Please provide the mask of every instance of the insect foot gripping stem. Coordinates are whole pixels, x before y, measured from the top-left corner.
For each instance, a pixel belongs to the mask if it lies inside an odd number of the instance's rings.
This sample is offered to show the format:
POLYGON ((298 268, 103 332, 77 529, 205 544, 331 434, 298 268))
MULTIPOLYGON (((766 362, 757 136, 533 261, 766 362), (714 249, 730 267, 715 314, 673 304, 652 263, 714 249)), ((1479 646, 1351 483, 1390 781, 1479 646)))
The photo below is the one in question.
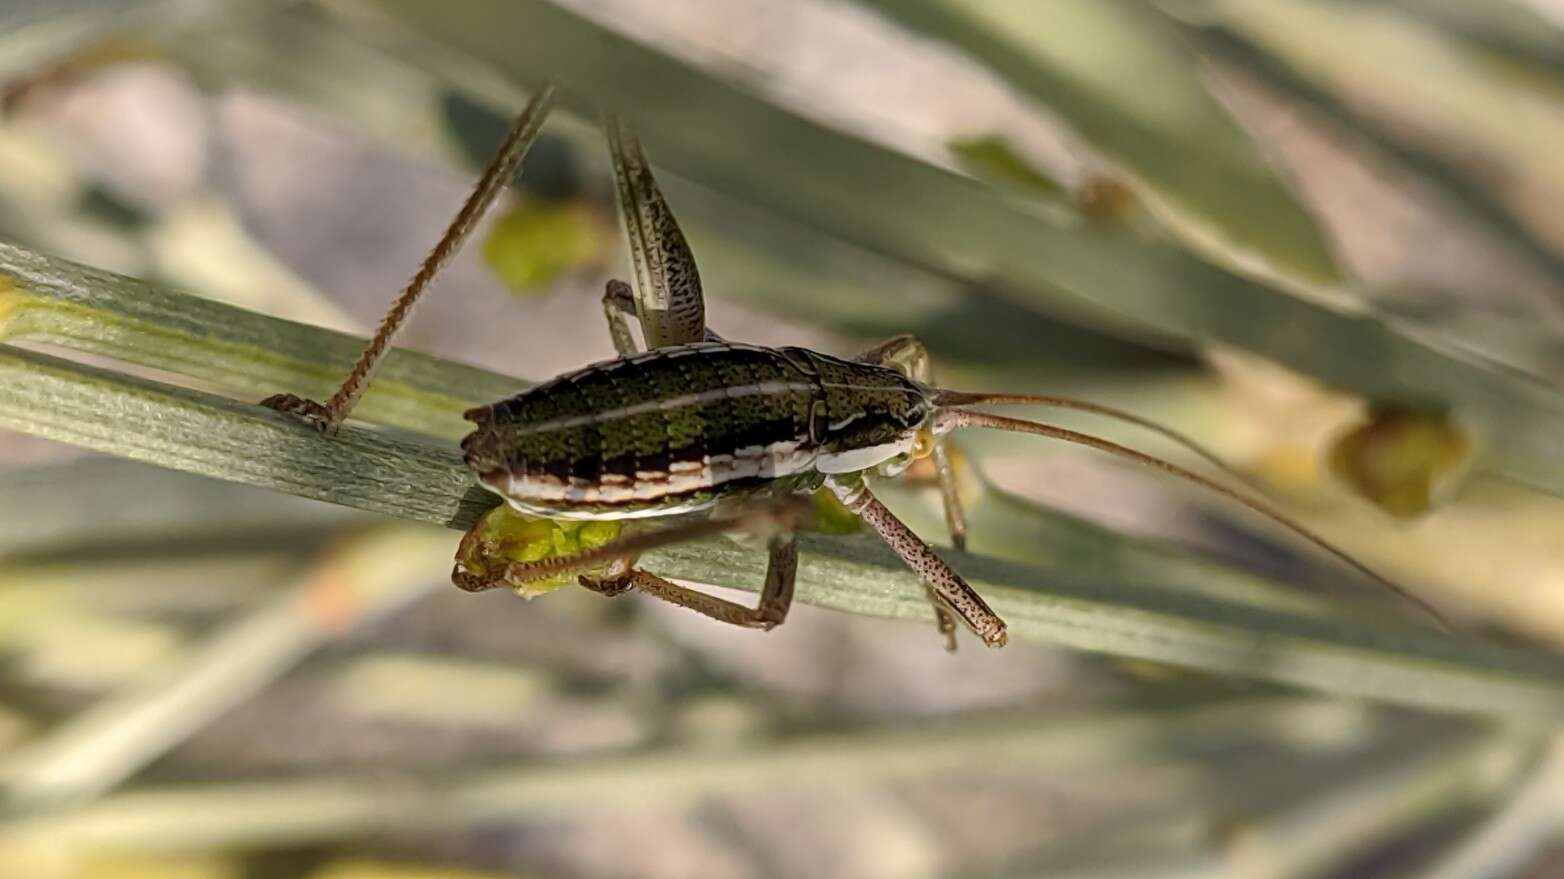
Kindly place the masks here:
POLYGON ((289 393, 283 393, 270 396, 262 400, 259 405, 298 418, 323 433, 334 429, 339 422, 324 404, 289 393))

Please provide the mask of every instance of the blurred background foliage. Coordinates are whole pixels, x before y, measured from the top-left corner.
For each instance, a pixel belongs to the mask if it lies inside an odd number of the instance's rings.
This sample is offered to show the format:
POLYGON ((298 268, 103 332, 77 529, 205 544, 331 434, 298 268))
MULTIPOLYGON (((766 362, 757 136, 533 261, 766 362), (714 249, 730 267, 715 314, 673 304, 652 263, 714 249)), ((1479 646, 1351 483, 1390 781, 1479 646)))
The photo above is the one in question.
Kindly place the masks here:
MULTIPOLYGON (((656 0, 3 0, 0 20, 0 427, 0 562, 0 875, 54 877, 877 876, 1554 876, 1564 872, 1564 754, 1554 729, 1564 709, 1564 393, 1564 162, 1564 8, 1551 0, 1050 0, 656 0), (847 353, 896 332, 923 336, 946 386, 1071 394, 1129 408, 1198 437, 1299 519, 1457 617, 1457 637, 1428 632, 1367 585, 1211 497, 1031 438, 963 437, 975 556, 953 554, 1021 636, 1005 650, 943 654, 914 585, 859 535, 814 538, 789 624, 767 635, 728 630, 669 607, 566 590, 532 602, 458 594, 445 583, 457 533, 436 527, 474 512, 452 447, 461 408, 611 353, 597 301, 605 277, 626 272, 597 115, 617 111, 641 134, 702 265, 712 324, 730 338, 847 353), (514 111, 548 77, 562 99, 510 196, 419 312, 394 358, 361 412, 373 425, 331 441, 301 434, 247 403, 278 389, 326 389, 367 329, 443 226, 514 111)), ((760 560, 719 541, 656 557, 666 573, 753 589, 760 560)), ((927 474, 914 473, 885 495, 927 537, 943 536, 927 474)), ((1057 419, 1179 459, 1178 449, 1083 416, 1057 419)))

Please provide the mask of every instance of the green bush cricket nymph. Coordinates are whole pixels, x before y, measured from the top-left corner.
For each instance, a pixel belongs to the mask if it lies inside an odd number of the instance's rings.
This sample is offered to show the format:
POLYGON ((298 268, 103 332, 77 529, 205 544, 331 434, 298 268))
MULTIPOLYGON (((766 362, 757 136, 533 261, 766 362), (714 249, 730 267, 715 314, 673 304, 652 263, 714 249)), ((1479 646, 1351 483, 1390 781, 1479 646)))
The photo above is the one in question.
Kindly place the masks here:
MULTIPOLYGON (((1167 472, 1228 497, 1292 530, 1443 621, 1438 612, 1268 505, 1171 463, 1085 433, 966 408, 978 404, 1027 404, 1080 409, 1134 423, 1174 440, 1231 474, 1216 457, 1174 431, 1119 410, 1065 397, 954 392, 931 385, 929 357, 920 342, 903 335, 848 360, 797 347, 770 348, 726 341, 707 328, 697 265, 636 139, 610 118, 606 126, 621 213, 631 250, 635 285, 610 280, 602 303, 618 358, 571 372, 465 415, 475 426, 461 446, 478 482, 507 502, 475 525, 462 542, 452 580, 470 592, 502 587, 545 592, 574 576, 582 585, 606 595, 636 589, 731 624, 768 630, 784 621, 791 602, 798 559, 795 533, 805 522, 808 494, 824 487, 883 539, 923 579, 939 628, 952 649, 958 620, 992 647, 1006 643, 1006 625, 962 577, 874 496, 865 478, 898 475, 917 459, 932 458, 954 544, 964 549, 966 528, 945 436, 958 427, 982 427, 1037 434, 1095 448, 1167 472), (740 530, 761 533, 768 542, 769 564, 758 604, 752 608, 703 593, 635 567, 637 555, 660 546, 740 530), (640 349, 630 328, 637 322, 647 350, 640 349), (679 517, 667 528, 645 524, 666 517, 679 517)), ((335 428, 349 413, 412 307, 517 169, 549 109, 552 86, 534 96, 449 228, 396 300, 338 391, 324 404, 284 394, 263 402, 304 418, 321 429, 335 428)))

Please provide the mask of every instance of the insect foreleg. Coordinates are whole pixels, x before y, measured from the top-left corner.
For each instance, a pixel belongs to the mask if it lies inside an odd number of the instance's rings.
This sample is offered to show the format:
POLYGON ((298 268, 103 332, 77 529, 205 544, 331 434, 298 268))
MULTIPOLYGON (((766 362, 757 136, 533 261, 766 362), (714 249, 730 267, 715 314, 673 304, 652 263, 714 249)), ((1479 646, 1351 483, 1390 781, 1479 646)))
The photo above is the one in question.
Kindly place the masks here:
MULTIPOLYGON (((934 436, 931 453, 947 527, 956 548, 965 551, 967 543, 968 526, 956 479, 956 475, 948 440, 942 436, 934 436)), ((925 346, 913 335, 900 335, 887 340, 860 354, 858 360, 894 368, 916 381, 927 383, 933 382, 931 359, 925 346)), ((947 650, 955 651, 954 623, 949 610, 935 599, 932 590, 930 594, 939 631, 946 636, 947 650)))
MULTIPOLYGON (((926 348, 917 338, 910 335, 900 335, 887 340, 860 354, 857 360, 894 368, 916 381, 927 384, 932 382, 931 358, 926 348)), ((945 516, 952 540, 957 549, 966 550, 968 529, 963 506, 958 493, 954 467, 947 438, 941 436, 934 436, 932 456, 940 489, 945 516)))
POLYGON ((898 556, 921 578, 937 599, 936 606, 943 606, 958 617, 989 646, 1003 646, 1007 639, 1005 623, 948 563, 877 499, 858 476, 845 475, 829 478, 827 484, 846 508, 856 514, 877 533, 898 556))

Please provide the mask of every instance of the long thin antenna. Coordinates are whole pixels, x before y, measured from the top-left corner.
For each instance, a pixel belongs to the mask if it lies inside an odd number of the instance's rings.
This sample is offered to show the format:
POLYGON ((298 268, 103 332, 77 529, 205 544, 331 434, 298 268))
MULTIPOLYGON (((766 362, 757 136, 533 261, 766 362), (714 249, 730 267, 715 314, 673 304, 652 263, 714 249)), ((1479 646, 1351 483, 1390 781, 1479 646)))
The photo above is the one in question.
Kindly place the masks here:
POLYGON ((1173 475, 1198 485, 1238 503, 1289 529, 1423 611, 1447 631, 1455 631, 1452 623, 1430 603, 1375 571, 1285 514, 1265 503, 1170 462, 1096 436, 1037 422, 969 410, 947 409, 939 412, 934 428, 936 433, 960 427, 981 427, 1039 435, 1093 448, 1173 475))
POLYGON ((1061 396, 1005 393, 978 393, 936 389, 935 404, 942 407, 993 403, 1035 405, 1089 412, 1132 424, 1157 434, 1181 446, 1236 480, 1247 483, 1247 477, 1212 451, 1185 434, 1154 421, 1127 411, 1081 399, 1061 396))
POLYGON ((484 214, 515 174, 548 114, 555 90, 554 83, 546 83, 516 118, 494 158, 442 236, 394 301, 357 360, 336 391, 324 405, 289 394, 279 394, 262 401, 262 405, 303 416, 322 430, 335 428, 346 418, 359 400, 388 348, 391 340, 410 315, 414 306, 440 271, 457 252, 484 214))

